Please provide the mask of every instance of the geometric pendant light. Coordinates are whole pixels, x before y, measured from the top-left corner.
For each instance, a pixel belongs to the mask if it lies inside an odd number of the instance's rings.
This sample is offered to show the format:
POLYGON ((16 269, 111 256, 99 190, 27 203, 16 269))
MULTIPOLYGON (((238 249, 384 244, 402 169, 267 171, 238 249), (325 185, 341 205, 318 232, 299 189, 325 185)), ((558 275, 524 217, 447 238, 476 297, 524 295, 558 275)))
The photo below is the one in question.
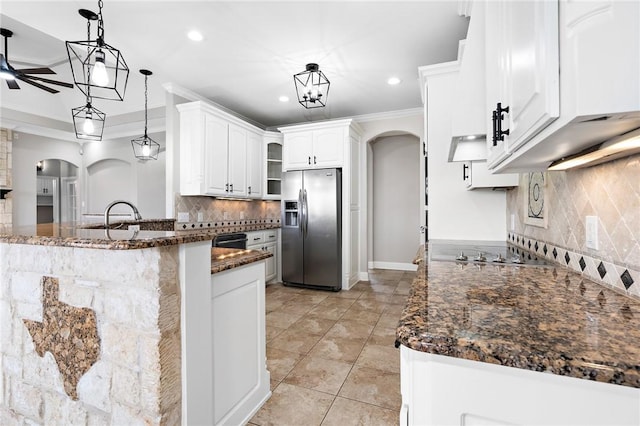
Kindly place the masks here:
POLYGON ((87 19, 87 40, 77 41, 67 41, 66 45, 75 85, 88 97, 90 90, 93 98, 123 101, 129 74, 129 70, 119 50, 106 43, 104 39, 104 23, 102 15, 103 1, 99 0, 99 15, 89 10, 82 9, 78 11, 81 16, 87 19), (98 21, 98 31, 96 40, 90 40, 90 23, 93 19, 98 21))
POLYGON ((330 83, 326 76, 319 70, 318 64, 312 63, 308 63, 304 71, 294 75, 294 82, 296 89, 298 100, 301 105, 308 109, 324 107, 326 104, 330 83))
POLYGON ((91 98, 87 96, 87 101, 86 105, 72 109, 72 114, 76 137, 79 139, 95 141, 101 141, 102 139, 104 126, 106 118, 106 114, 93 107, 91 103, 91 98))
POLYGON ((131 140, 132 145, 135 157, 141 160, 157 160, 158 155, 159 153, 160 145, 148 136, 147 131, 147 114, 148 92, 147 79, 149 75, 153 75, 151 71, 144 69, 138 71, 145 76, 145 120, 144 135, 135 139, 131 140))

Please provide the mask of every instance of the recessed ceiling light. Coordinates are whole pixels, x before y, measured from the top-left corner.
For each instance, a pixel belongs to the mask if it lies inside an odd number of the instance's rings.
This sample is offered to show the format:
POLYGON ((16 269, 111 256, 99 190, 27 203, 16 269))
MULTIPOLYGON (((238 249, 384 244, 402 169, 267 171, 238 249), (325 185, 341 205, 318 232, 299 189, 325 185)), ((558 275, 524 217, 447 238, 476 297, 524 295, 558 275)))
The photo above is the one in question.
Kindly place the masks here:
POLYGON ((280 102, 287 102, 289 101, 289 97, 284 95, 283 95, 278 98, 280 102))
POLYGON ((189 31, 187 35, 190 40, 195 41, 202 41, 203 39, 203 34, 196 30, 191 30, 193 31, 189 31))
POLYGON ((392 77, 388 79, 387 82, 390 85, 397 85, 402 81, 398 78, 396 77, 392 77))

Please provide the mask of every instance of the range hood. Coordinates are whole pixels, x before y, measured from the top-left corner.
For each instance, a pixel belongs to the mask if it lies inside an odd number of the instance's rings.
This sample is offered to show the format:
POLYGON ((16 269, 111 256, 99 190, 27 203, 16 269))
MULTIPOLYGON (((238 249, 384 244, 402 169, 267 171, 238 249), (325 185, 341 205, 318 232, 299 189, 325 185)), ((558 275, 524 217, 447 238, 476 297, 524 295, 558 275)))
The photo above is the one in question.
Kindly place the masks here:
POLYGON ((484 2, 474 1, 469 4, 470 10, 464 14, 471 16, 466 40, 460 42, 458 58, 460 64, 459 80, 454 94, 452 126, 452 136, 448 161, 482 161, 487 159, 485 108, 486 93, 485 74, 485 7, 484 2))

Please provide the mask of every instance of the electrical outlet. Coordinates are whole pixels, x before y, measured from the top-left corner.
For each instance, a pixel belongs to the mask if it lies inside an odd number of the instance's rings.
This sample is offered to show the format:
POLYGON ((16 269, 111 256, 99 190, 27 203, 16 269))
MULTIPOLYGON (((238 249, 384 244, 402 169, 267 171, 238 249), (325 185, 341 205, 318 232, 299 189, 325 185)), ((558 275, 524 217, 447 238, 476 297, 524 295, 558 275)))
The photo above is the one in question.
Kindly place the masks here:
POLYGON ((130 225, 128 226, 128 230, 133 231, 140 231, 140 225, 138 224, 134 225, 130 225))
POLYGON ((598 216, 585 216, 585 237, 586 247, 591 249, 598 250, 598 216))
POLYGON ((229 219, 229 215, 228 212, 224 211, 223 214, 223 218, 224 220, 228 220, 229 219))
POLYGON ((244 212, 241 211, 239 214, 240 220, 243 220, 245 216, 244 212))
POLYGON ((204 221, 204 217, 203 212, 198 212, 197 215, 197 220, 198 222, 202 222, 204 221))
POLYGON ((189 212, 178 212, 178 216, 177 221, 180 222, 189 222, 189 212))
POLYGON ((511 226, 511 231, 515 231, 515 214, 511 214, 510 218, 511 226))

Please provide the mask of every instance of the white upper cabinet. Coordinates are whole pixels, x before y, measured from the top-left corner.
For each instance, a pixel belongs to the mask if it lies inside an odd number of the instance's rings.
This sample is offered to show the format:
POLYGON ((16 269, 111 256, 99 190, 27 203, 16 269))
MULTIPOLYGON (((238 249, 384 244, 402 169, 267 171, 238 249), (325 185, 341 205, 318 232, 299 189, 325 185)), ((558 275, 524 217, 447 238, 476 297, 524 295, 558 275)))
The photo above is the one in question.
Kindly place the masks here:
POLYGON ((510 107, 499 124, 510 133, 494 147, 488 136, 489 167, 500 173, 544 170, 554 161, 595 146, 612 138, 640 127, 640 1, 561 1, 487 1, 487 119, 491 125, 491 111, 496 111, 498 101, 503 108, 510 107), (559 104, 555 98, 555 92, 559 93, 559 104))
POLYGON ((205 103, 199 101, 177 105, 180 115, 180 190, 182 195, 202 195, 240 197, 260 197, 262 192, 262 131, 205 103))
POLYGON ((262 189, 263 185, 263 139, 261 135, 253 132, 247 132, 247 170, 247 196, 254 198, 258 198, 262 197, 263 193, 262 189))
POLYGON ((489 151, 489 167, 498 164, 515 150, 537 134, 559 116, 559 101, 558 3, 551 1, 529 1, 487 1, 486 6, 486 65, 488 118, 492 132, 487 139, 489 151))
POLYGON ((267 132, 264 138, 264 177, 263 198, 268 199, 280 199, 281 191, 282 165, 282 158, 283 136, 280 132, 267 132))
POLYGON ((239 196, 243 196, 247 195, 247 132, 244 128, 231 124, 229 126, 229 141, 228 172, 229 194, 239 196))
POLYGON ((342 167, 344 162, 344 150, 349 141, 349 124, 352 120, 340 120, 326 123, 314 123, 307 125, 291 126, 278 129, 284 134, 283 159, 283 171, 291 170, 342 167))

